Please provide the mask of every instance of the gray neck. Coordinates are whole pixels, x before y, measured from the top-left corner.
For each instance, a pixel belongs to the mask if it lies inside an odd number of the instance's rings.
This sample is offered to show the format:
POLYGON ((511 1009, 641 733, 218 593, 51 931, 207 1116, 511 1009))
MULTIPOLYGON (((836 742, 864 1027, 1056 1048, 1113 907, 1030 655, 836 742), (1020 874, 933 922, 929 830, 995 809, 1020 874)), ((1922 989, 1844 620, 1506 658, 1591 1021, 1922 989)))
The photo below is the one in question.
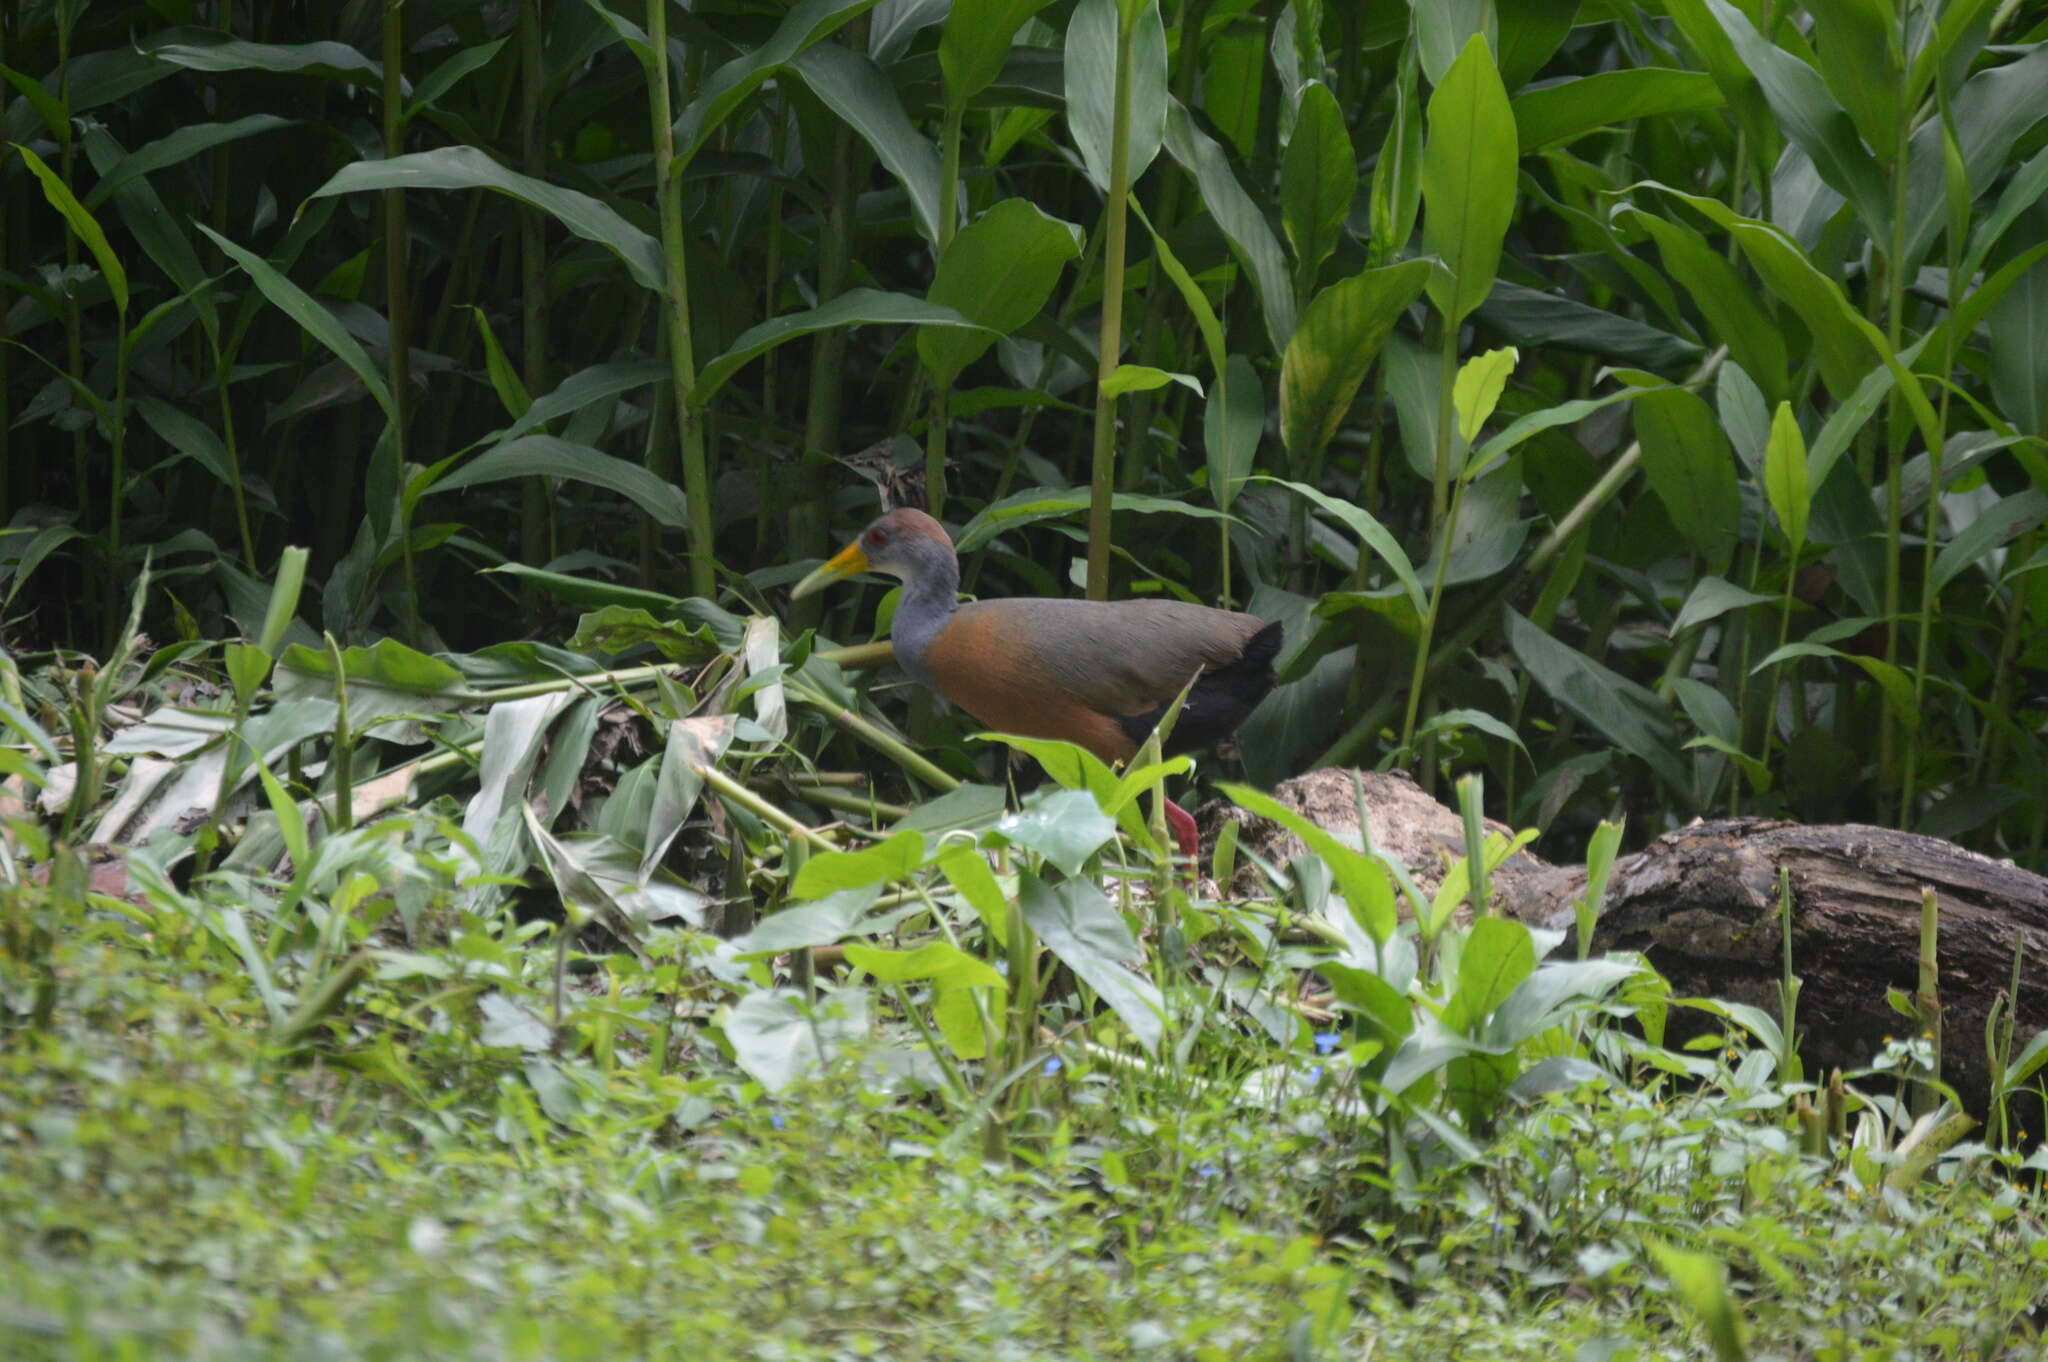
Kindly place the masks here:
POLYGON ((959 581, 958 560, 950 549, 937 544, 918 544, 913 573, 907 577, 890 627, 896 660, 913 679, 935 689, 932 677, 924 665, 924 653, 955 610, 959 581))

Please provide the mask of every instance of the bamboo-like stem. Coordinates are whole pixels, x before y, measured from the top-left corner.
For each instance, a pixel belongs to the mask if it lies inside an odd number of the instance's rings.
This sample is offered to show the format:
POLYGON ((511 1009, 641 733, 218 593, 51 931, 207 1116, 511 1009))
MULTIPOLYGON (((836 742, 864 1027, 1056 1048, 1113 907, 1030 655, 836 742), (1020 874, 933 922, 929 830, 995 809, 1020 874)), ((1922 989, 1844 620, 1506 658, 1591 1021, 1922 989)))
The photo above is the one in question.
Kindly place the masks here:
MULTIPOLYGON (((546 391, 546 290, 543 217, 540 210, 524 203, 519 207, 522 328, 522 379, 530 395, 546 391)), ((521 96, 520 123, 523 172, 536 179, 545 179, 545 158, 540 0, 521 0, 516 35, 519 48, 521 96)), ((548 561, 549 484, 544 476, 526 478, 521 487, 520 551, 524 562, 536 564, 548 561)), ((531 616, 541 607, 539 583, 527 581, 520 586, 522 608, 531 616)))
POLYGON ((755 793, 730 775, 707 763, 691 763, 693 770, 706 786, 723 798, 746 809, 787 836, 800 838, 815 850, 835 851, 839 849, 828 839, 755 793))
POLYGON ((716 594, 716 565, 708 463, 701 418, 693 403, 695 370, 684 241, 680 167, 676 163, 671 97, 666 0, 648 0, 648 35, 652 50, 649 75, 656 195, 665 270, 665 316, 675 420, 684 481, 691 592, 708 600, 716 594))
MULTIPOLYGON (((943 516, 946 498, 946 467, 951 381, 933 381, 926 435, 926 509, 935 519, 943 516)), ((964 108, 948 101, 941 132, 942 163, 937 244, 937 254, 942 260, 956 233, 960 151, 964 108)))
POLYGON ((1128 19, 1119 19, 1113 102, 1111 151, 1105 211, 1105 245, 1091 485, 1087 571, 1087 598, 1106 601, 1109 591, 1111 507, 1115 484, 1116 435, 1115 398, 1104 387, 1117 367, 1120 354, 1127 232, 1133 56, 1137 16, 1146 6, 1136 6, 1128 19))
MULTIPOLYGON (((840 438, 843 363, 846 339, 844 329, 832 328, 813 336, 803 441, 798 475, 799 487, 789 515, 790 554, 798 559, 822 557, 826 551, 826 509, 821 480, 840 438)), ((851 129, 842 123, 835 128, 832 160, 824 171, 827 184, 827 204, 817 249, 817 302, 827 303, 843 291, 850 262, 853 208, 856 197, 851 166, 856 144, 851 129)), ((818 623, 823 604, 814 597, 794 602, 789 623, 796 630, 818 623)))

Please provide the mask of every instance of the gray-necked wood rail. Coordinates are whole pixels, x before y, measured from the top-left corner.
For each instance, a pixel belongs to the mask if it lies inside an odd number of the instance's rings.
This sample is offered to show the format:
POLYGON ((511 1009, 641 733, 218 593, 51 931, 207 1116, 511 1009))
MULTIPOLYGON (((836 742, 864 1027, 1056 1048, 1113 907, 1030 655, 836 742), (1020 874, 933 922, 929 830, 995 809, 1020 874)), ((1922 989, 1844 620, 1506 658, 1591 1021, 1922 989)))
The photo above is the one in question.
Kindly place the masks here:
MULTIPOLYGON (((895 658, 912 677, 996 731, 1074 742, 1108 763, 1130 759, 1192 677, 1196 679, 1164 748, 1170 754, 1208 746, 1231 734, 1274 685, 1272 663, 1281 643, 1281 626, 1247 614, 1168 600, 1101 602, 1048 598, 1003 598, 958 605, 959 567, 954 545, 939 523, 921 511, 900 508, 873 521, 857 539, 799 583, 792 597, 802 597, 834 580, 869 571, 897 577, 905 584, 891 625, 895 658)), ((1167 814, 1181 850, 1192 862, 1197 853, 1195 824, 1186 811, 1168 800, 1167 814)))

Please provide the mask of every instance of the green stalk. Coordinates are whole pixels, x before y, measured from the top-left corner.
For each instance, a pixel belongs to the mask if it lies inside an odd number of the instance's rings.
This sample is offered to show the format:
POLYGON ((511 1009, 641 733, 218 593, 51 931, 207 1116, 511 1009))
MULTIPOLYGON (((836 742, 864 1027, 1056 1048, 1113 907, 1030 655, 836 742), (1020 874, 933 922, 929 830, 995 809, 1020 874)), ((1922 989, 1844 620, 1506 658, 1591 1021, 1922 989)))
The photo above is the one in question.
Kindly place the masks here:
MULTIPOLYGON (((1496 611, 1520 589, 1523 582, 1553 559, 1584 527, 1593 514, 1606 504, 1641 464, 1641 443, 1632 442, 1524 560, 1501 574, 1486 597, 1428 656, 1427 668, 1421 674, 1425 680, 1455 658, 1463 656, 1491 626, 1496 611)), ((1384 692, 1314 763, 1316 767, 1338 765, 1348 761, 1391 716, 1399 702, 1399 692, 1384 692)), ((1727 357, 1726 347, 1718 347, 1682 384, 1693 391, 1709 382, 1727 357)))
MULTIPOLYGON (((789 546, 793 558, 820 558, 828 551, 824 476, 840 437, 842 384, 846 335, 842 328, 831 328, 813 337, 804 435, 798 476, 799 488, 789 516, 789 546)), ((851 163, 856 155, 853 131, 841 122, 834 131, 832 159, 825 169, 827 205, 818 243, 817 301, 822 304, 836 298, 844 289, 851 254, 852 214, 856 196, 851 163)), ((794 602, 790 622, 793 630, 817 624, 823 605, 816 597, 794 602)))
POLYGON ((1429 665, 1432 640, 1444 592, 1452 541, 1467 479, 1459 477, 1452 491, 1454 394, 1457 366, 1457 327, 1445 318, 1440 345, 1440 388, 1437 423, 1431 522, 1436 543, 1436 570, 1418 639, 1399 747, 1407 750, 1412 742, 1429 665))
MULTIPOLYGON (((946 499, 946 463, 951 382, 934 382, 930 400, 926 447, 926 508, 934 518, 942 518, 946 499)), ((937 255, 942 260, 956 233, 960 150, 964 108, 949 102, 944 117, 941 135, 942 167, 938 228, 937 255)))
MULTIPOLYGON (((529 395, 546 391, 546 290, 543 218, 539 209, 523 204, 519 208, 522 322, 522 379, 529 395)), ((541 59, 541 0, 522 0, 517 25, 520 65, 522 162, 525 174, 536 179, 545 179, 545 144, 542 135, 544 86, 541 59)), ((537 476, 525 479, 521 489, 521 556, 526 563, 548 562, 550 495, 546 478, 537 476)), ((531 615, 540 609, 540 588, 530 580, 521 585, 521 605, 531 615)))
POLYGON ((653 53, 649 74, 657 204, 665 266, 668 349, 688 521, 688 553, 692 594, 709 599, 716 594, 716 567, 708 463, 700 417, 692 405, 695 371, 684 242, 681 182, 675 154, 667 32, 667 0, 649 0, 648 31, 653 53))
MULTIPOLYGON (((1893 170, 1892 230, 1885 268, 1887 342, 1895 355, 1900 347, 1905 287, 1905 247, 1907 174, 1911 111, 1900 109, 1893 170)), ((1884 578, 1885 662, 1893 667, 1897 665, 1903 522, 1903 450, 1886 448, 1886 525, 1884 578)), ((1898 726, 1889 706, 1882 708, 1881 778, 1889 776, 1898 726)), ((1905 828, 1911 819, 1910 777, 1902 776, 1896 825, 1905 828)), ((1917 729, 1908 728, 1905 734, 1907 771, 1916 766, 1918 749, 1917 729)), ((1894 426, 1900 397, 1895 388, 1886 400, 1887 432, 1894 426)), ((1930 537, 1940 487, 1937 483, 1930 485, 1930 537)), ((1939 449, 1930 449, 1930 458, 1939 459, 1939 449)))
POLYGON ((1103 389, 1116 368, 1120 354, 1127 229, 1134 33, 1139 7, 1134 7, 1128 18, 1120 16, 1113 97, 1112 143, 1105 211, 1104 285, 1099 340, 1098 376, 1092 464, 1086 597, 1092 600, 1107 600, 1109 587, 1111 504, 1115 483, 1115 398, 1103 389))

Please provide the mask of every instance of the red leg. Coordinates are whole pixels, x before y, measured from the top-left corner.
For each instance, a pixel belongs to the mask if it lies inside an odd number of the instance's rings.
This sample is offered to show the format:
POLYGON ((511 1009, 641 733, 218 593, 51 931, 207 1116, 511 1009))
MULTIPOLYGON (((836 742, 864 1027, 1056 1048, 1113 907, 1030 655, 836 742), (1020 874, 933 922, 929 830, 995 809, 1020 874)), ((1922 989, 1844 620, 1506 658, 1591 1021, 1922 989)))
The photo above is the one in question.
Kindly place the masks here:
POLYGON ((1181 856, 1186 860, 1191 876, 1195 871, 1199 857, 1199 846, 1197 826, 1191 814, 1169 799, 1164 804, 1165 817, 1181 856))

